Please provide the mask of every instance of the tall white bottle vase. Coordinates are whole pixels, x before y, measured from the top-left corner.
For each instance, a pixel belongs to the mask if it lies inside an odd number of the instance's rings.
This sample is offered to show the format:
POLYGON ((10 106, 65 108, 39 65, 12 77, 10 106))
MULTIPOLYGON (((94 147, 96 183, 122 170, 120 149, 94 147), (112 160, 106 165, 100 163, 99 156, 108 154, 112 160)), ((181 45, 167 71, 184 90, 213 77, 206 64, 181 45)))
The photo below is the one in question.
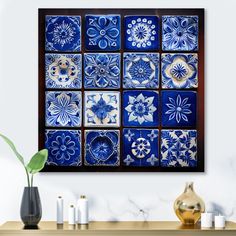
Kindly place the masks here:
POLYGON ((86 198, 87 197, 83 195, 79 198, 81 199, 78 199, 77 204, 77 223, 80 224, 88 224, 89 222, 89 212, 88 199, 86 198))
POLYGON ((75 225, 76 224, 75 215, 75 209, 74 205, 70 205, 68 211, 68 224, 71 225, 75 225))
POLYGON ((57 224, 63 224, 63 220, 64 210, 63 198, 60 196, 57 198, 57 224))

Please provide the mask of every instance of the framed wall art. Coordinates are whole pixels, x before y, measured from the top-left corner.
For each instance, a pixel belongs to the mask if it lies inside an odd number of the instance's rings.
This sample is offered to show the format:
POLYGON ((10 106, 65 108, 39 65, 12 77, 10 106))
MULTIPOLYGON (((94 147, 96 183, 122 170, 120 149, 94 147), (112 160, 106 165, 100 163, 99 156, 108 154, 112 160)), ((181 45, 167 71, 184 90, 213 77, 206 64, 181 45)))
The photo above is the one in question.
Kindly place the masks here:
POLYGON ((39 9, 39 136, 39 149, 46 148, 50 151, 47 163, 43 171, 60 171, 93 172, 97 171, 116 172, 204 172, 204 9, 39 9))

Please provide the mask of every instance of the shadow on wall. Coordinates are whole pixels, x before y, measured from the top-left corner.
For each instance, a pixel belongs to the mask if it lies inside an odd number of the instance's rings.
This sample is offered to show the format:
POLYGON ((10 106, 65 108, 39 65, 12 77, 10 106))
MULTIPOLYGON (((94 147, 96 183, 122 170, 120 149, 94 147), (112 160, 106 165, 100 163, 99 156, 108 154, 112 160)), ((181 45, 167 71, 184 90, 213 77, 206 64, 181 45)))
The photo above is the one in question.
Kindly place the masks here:
POLYGON ((227 212, 224 208, 224 207, 214 202, 210 202, 208 203, 209 207, 207 210, 207 211, 212 212, 216 215, 224 215, 228 218, 232 217, 235 213, 236 207, 235 205, 230 212, 227 212))

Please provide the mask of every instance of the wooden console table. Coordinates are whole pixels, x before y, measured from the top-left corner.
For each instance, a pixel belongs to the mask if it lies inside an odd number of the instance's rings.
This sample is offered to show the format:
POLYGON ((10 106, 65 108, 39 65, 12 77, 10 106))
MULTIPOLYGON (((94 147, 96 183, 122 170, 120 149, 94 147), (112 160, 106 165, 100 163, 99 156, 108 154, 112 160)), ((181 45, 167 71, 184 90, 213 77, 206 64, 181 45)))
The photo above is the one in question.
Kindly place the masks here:
POLYGON ((80 226, 71 226, 66 223, 58 226, 55 222, 40 222, 38 229, 24 229, 22 223, 14 221, 10 221, 0 226, 0 236, 6 235, 7 236, 25 235, 29 236, 33 235, 42 236, 54 236, 58 235, 63 236, 77 235, 82 236, 130 236, 128 235, 137 236, 152 236, 156 235, 161 236, 173 236, 177 235, 182 236, 195 236, 199 235, 206 236, 220 236, 218 235, 227 236, 236 236, 236 223, 231 222, 227 222, 225 229, 221 230, 210 229, 204 230, 200 229, 200 225, 196 225, 192 227, 183 226, 178 222, 111 222, 91 222, 87 227, 86 225, 80 226))

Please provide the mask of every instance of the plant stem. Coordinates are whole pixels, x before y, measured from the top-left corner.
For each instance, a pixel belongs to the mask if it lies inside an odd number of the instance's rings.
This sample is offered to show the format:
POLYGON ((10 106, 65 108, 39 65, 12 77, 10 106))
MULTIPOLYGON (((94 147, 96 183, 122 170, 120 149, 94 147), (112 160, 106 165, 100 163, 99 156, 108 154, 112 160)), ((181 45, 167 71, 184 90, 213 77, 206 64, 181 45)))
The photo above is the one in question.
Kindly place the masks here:
POLYGON ((33 187, 33 174, 31 174, 31 187, 33 187))
POLYGON ((30 187, 30 183, 29 174, 25 166, 26 176, 27 174, 27 179, 28 187, 30 187))

